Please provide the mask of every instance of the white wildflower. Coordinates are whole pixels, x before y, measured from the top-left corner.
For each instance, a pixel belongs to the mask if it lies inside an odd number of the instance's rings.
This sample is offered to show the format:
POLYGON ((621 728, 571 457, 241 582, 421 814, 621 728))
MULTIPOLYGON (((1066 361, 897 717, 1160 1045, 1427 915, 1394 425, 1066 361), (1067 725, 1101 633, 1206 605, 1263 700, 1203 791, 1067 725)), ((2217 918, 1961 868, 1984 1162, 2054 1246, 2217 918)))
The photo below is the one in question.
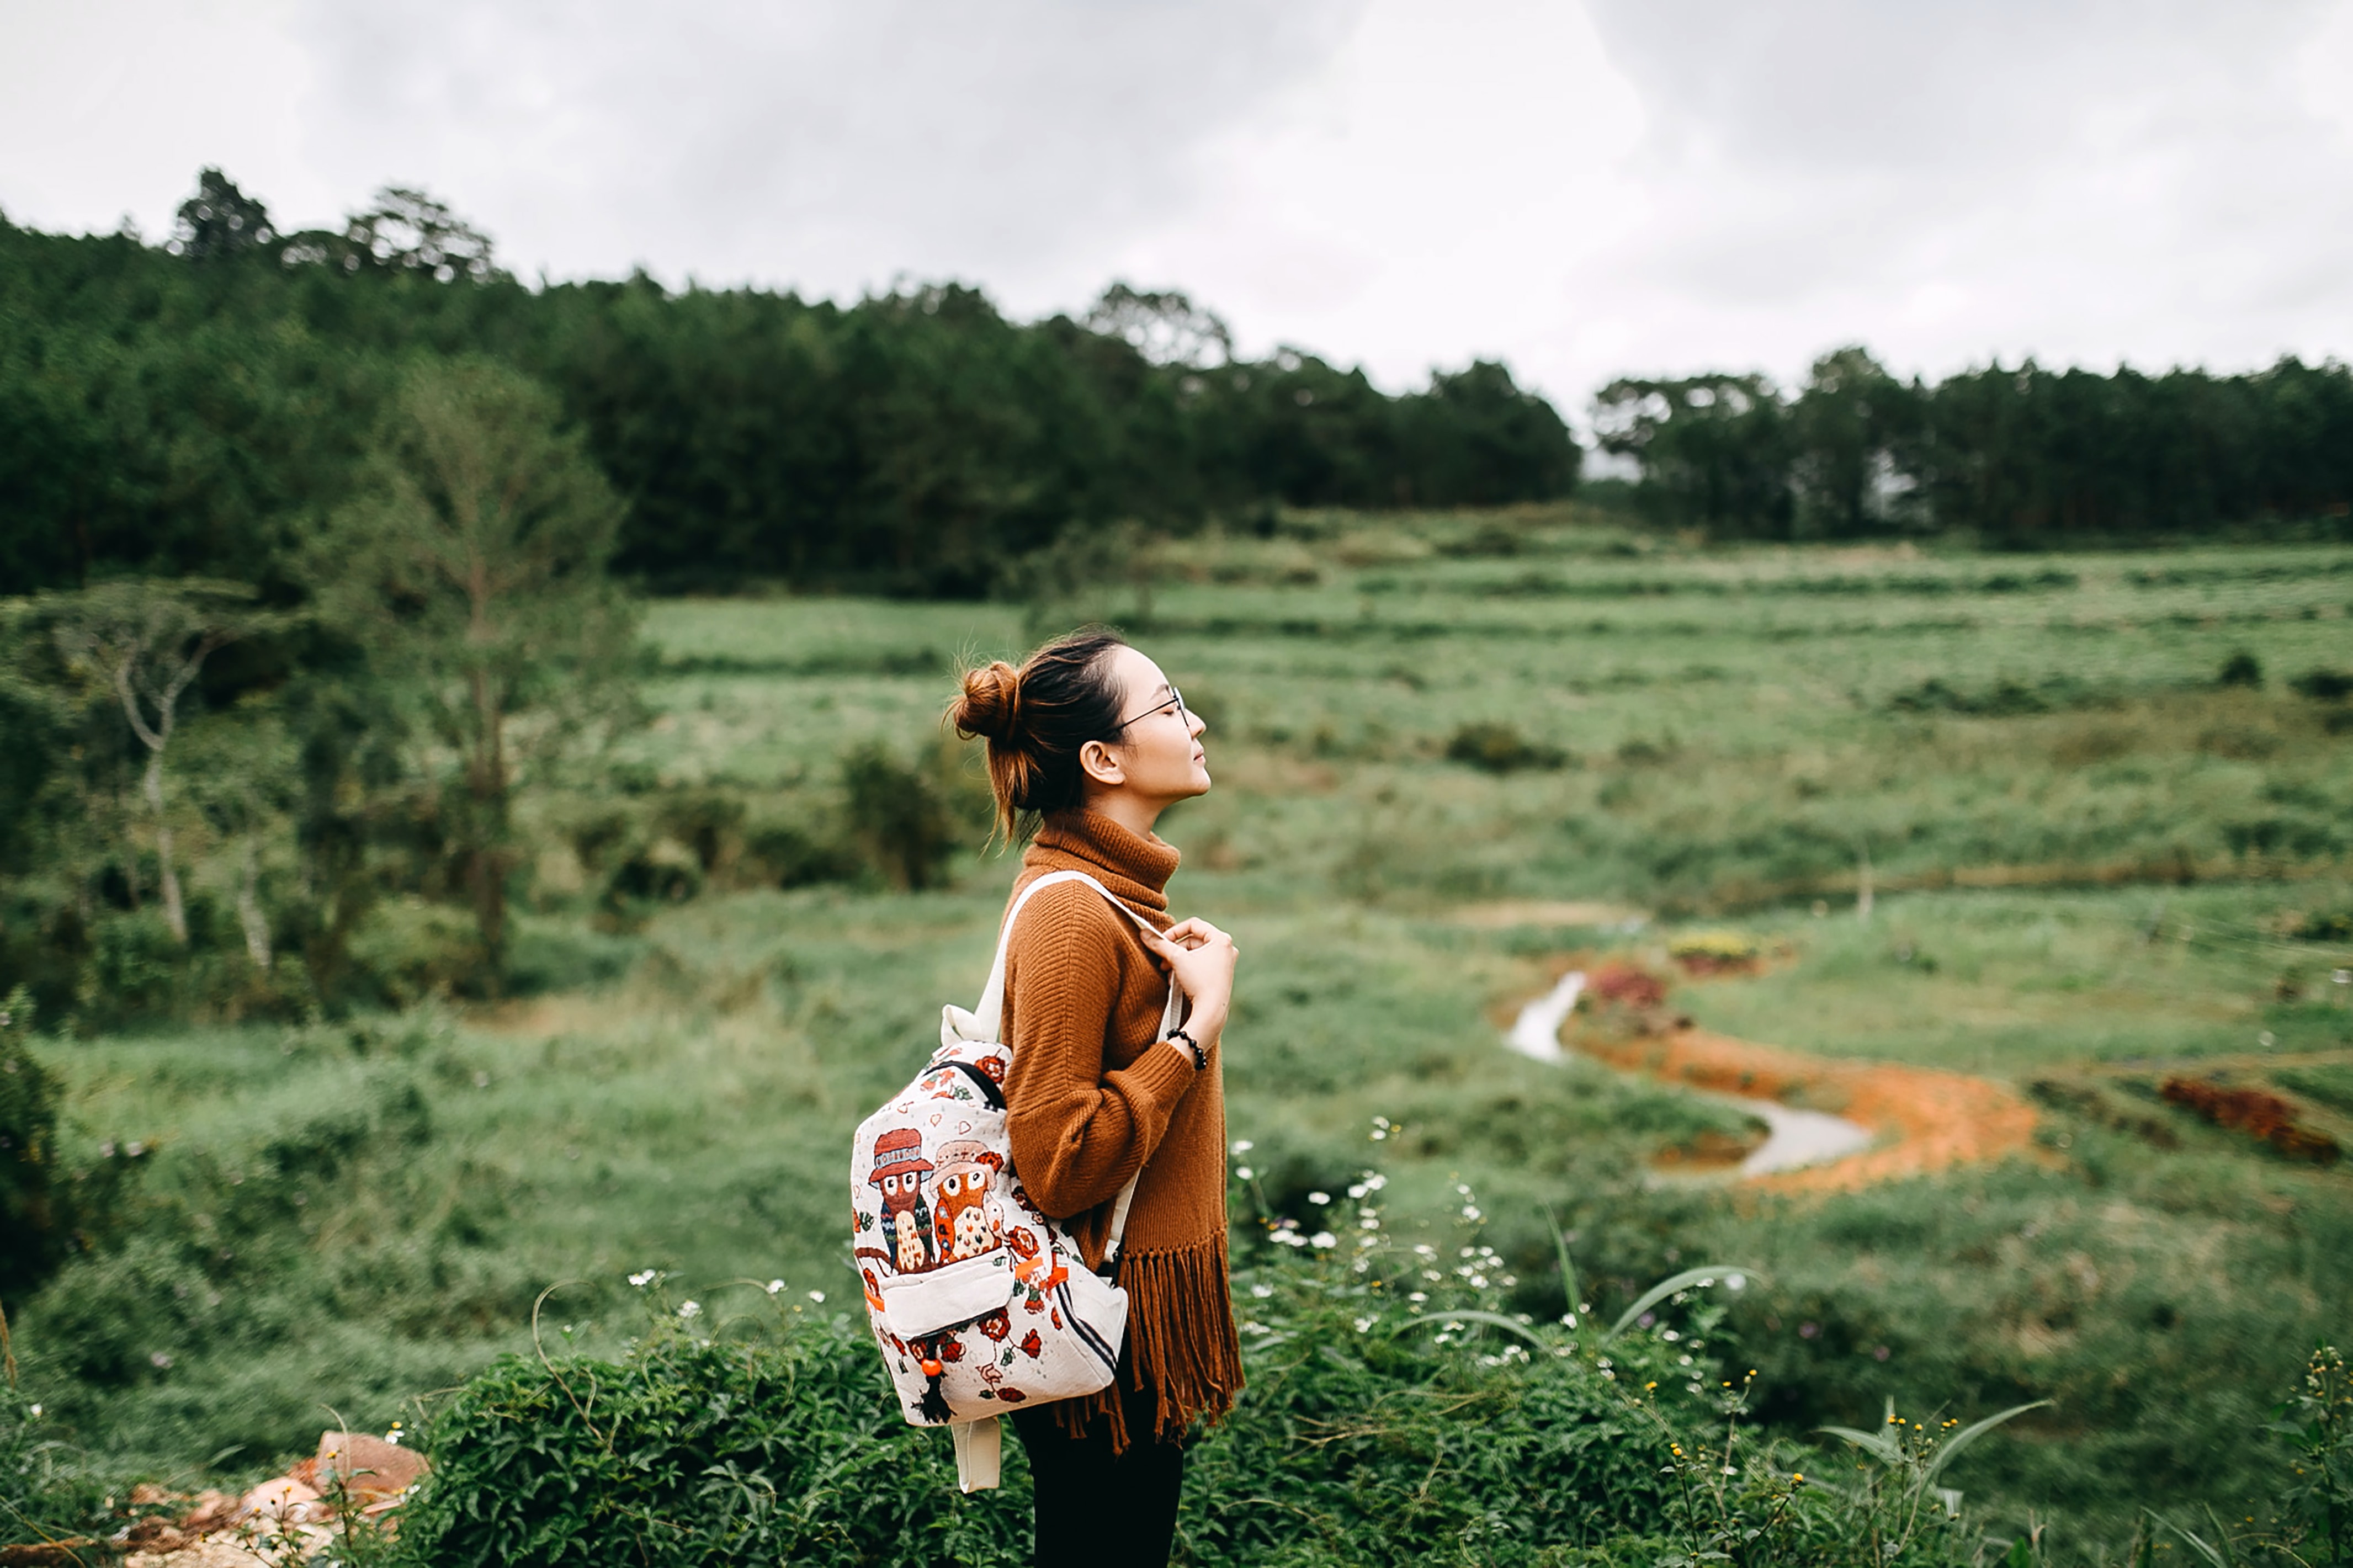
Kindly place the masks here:
POLYGON ((1236 1179, 1245 1182, 1253 1181, 1255 1173, 1252 1168, 1247 1165, 1237 1167, 1235 1173, 1236 1179))
POLYGON ((1327 1206, 1332 1201, 1329 1194, 1320 1191, 1310 1192, 1306 1200, 1312 1205, 1318 1206, 1327 1206))
POLYGON ((1417 1303, 1426 1302, 1428 1299, 1427 1293, 1418 1290, 1409 1293, 1408 1298, 1409 1301, 1417 1303))
POLYGON ((1355 1331, 1360 1334, 1366 1332, 1373 1325, 1375 1321, 1374 1318, 1365 1317, 1358 1317, 1353 1320, 1355 1331))
POLYGON ((786 1288, 786 1282, 780 1279, 774 1279, 766 1284, 765 1289, 766 1293, 773 1297, 782 1292, 786 1288))
POLYGON ((628 1282, 634 1287, 641 1289, 650 1285, 659 1278, 659 1271, 654 1269, 646 1269, 628 1276, 628 1282))
POLYGON ((826 1293, 820 1289, 813 1289, 806 1293, 812 1302, 822 1304, 826 1299, 826 1293))
POLYGON ((1249 1139, 1236 1140, 1230 1146, 1232 1153, 1237 1156, 1249 1152, 1254 1148, 1254 1142, 1249 1139))
POLYGON ((1319 1231, 1309 1238, 1311 1245, 1317 1248, 1329 1248, 1336 1246, 1336 1237, 1329 1231, 1319 1231))
POLYGON ((677 1316, 683 1321, 690 1321, 701 1315, 702 1308, 698 1301, 688 1300, 677 1309, 677 1316))

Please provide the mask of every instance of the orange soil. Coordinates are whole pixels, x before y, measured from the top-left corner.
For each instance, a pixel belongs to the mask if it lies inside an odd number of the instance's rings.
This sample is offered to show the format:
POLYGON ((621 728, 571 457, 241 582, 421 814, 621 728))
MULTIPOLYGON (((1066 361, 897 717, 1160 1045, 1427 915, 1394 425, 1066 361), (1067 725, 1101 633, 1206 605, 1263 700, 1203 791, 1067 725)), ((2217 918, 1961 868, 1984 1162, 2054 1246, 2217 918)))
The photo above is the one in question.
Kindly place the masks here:
POLYGON ((1747 1184, 1770 1191, 1839 1191, 1933 1172, 1955 1164, 2033 1152, 2034 1110, 2006 1086, 1970 1075, 1885 1063, 1833 1060, 1687 1027, 1664 1036, 1610 1041, 1577 1040, 1576 1047, 1609 1064, 1702 1089, 1789 1102, 1838 1114, 1881 1133, 1880 1142, 1856 1153, 1825 1164, 1751 1178, 1747 1184))

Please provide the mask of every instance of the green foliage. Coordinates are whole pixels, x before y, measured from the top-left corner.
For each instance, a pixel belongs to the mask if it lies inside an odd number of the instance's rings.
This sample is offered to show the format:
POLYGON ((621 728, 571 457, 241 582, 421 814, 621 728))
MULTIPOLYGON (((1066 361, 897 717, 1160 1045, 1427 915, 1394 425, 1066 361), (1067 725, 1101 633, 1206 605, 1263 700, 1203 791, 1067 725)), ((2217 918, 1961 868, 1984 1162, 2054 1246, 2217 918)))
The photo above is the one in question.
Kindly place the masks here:
POLYGON ((960 1500, 947 1447, 907 1427, 888 1395, 870 1344, 843 1319, 808 1318, 746 1341, 739 1322, 724 1339, 702 1337, 699 1303, 683 1303, 617 1363, 564 1351, 554 1357, 508 1356, 491 1364, 434 1409, 419 1437, 436 1467, 419 1497, 405 1510, 394 1562, 522 1565, 604 1559, 619 1551, 634 1561, 660 1565, 768 1560, 909 1564, 1019 1563, 1027 1500, 1009 1491, 960 1500))
POLYGON ((2279 1549, 2300 1562, 2338 1568, 2353 1563, 2353 1379, 2348 1379, 2345 1359, 2332 1345, 2316 1346, 2273 1429, 2287 1439, 2291 1457, 2282 1495, 2279 1549))
POLYGON ((34 1004, 21 984, 0 1005, 0 1238, 5 1238, 5 1251, 0 1251, 0 1298, 16 1298, 47 1271, 61 1241, 52 1195, 58 1153, 56 1144, 59 1092, 58 1082, 21 1045, 32 1033, 34 1004))
MULTIPOLYGON (((1436 1247, 1394 1245, 1383 1232, 1380 1175, 1367 1172, 1318 1217, 1323 1233, 1284 1220, 1264 1226, 1233 1279, 1250 1384, 1236 1411, 1191 1447, 1176 1558, 1188 1563, 1407 1564, 1445 1560, 1514 1564, 1972 1563, 1982 1552, 1983 1525, 1940 1480, 1947 1465, 2016 1410, 1956 1433, 1860 1437, 1886 1461, 1887 1474, 1850 1488, 1806 1475, 1825 1468, 1804 1445, 1759 1438, 1747 1428, 1747 1381, 1722 1377, 1707 1344, 1725 1314, 1709 1298, 1740 1277, 1723 1268, 1689 1270, 1643 1295, 1661 1313, 1641 1331, 1599 1334, 1581 1306, 1548 1324, 1504 1310, 1492 1247, 1462 1247, 1468 1266, 1440 1274, 1436 1247)), ((649 1563, 689 1563, 768 1557, 845 1563, 1018 1563, 1027 1556, 1026 1465, 1008 1433, 1005 1489, 958 1499, 948 1444, 900 1420, 863 1324, 811 1310, 770 1284, 763 1307, 733 1319, 699 1300, 673 1301, 659 1271, 641 1272, 653 1327, 616 1361, 565 1352, 501 1359, 437 1405, 421 1436, 436 1469, 403 1518, 397 1561, 532 1563, 594 1554, 618 1541, 649 1563)))
POLYGON ((1449 760, 1463 763, 1490 773, 1504 773, 1525 769, 1554 769, 1564 765, 1567 759, 1566 752, 1532 742, 1510 723, 1475 722, 1460 726, 1446 742, 1445 753, 1449 760))
POLYGON ((1605 449, 1633 457, 1642 467, 1633 502, 1652 521, 1728 537, 1836 537, 1932 530, 2010 545, 2048 546, 2068 539, 2178 536, 2247 523, 2308 523, 2325 534, 2339 532, 2353 489, 2353 369, 2334 361, 2314 367, 2289 357, 2265 371, 2229 378, 2182 369, 2154 377, 2124 367, 2114 374, 1997 364, 1953 375, 1935 385, 1897 383, 1859 346, 1823 356, 1794 398, 1759 376, 1712 374, 1679 380, 1619 379, 1596 395, 1596 421, 1605 449))
POLYGON ((517 776, 552 759, 558 743, 608 710, 621 689, 634 637, 634 613, 605 574, 623 510, 575 437, 561 431, 555 400, 526 379, 486 359, 461 359, 412 368, 377 438, 364 488, 320 540, 310 566, 324 609, 364 639, 389 689, 406 702, 428 746, 455 762, 419 770, 442 774, 442 816, 452 850, 459 858, 492 984, 505 963, 506 881, 514 863, 509 808, 517 776))
POLYGON ((1736 537, 1788 537, 1791 510, 1788 476, 1791 453, 1785 406, 1776 387, 1762 375, 1715 375, 1669 381, 1621 378, 1602 388, 1595 397, 1596 426, 1606 451, 1632 458, 1641 466, 1642 480, 1635 494, 1636 506, 1654 521, 1736 537))
POLYGON ((2263 672, 2261 661, 2253 652, 2242 648, 2235 650, 2223 662, 2217 674, 2216 684, 2221 687, 2259 689, 2263 685, 2263 672))
POLYGON ((673 588, 732 589, 751 577, 957 597, 1009 591, 1021 557, 1132 519, 1176 529, 1271 504, 1480 504, 1559 497, 1575 486, 1578 449, 1556 411, 1491 363, 1434 376, 1428 391, 1391 398, 1352 372, 1286 350, 1262 363, 1229 363, 1221 325, 1181 299, 1113 287, 1088 321, 1010 321, 974 289, 917 286, 842 306, 758 290, 668 292, 647 277, 527 289, 497 268, 490 238, 424 192, 389 187, 335 229, 278 233, 261 203, 207 169, 169 248, 150 248, 125 236, 70 239, 0 225, 0 288, 16 306, 0 328, 0 496, 13 526, 0 544, 0 582, 54 587, 111 573, 202 571, 276 586, 315 521, 349 498, 363 454, 411 358, 485 353, 543 382, 583 428, 593 461, 632 505, 617 544, 620 570, 673 588))
MULTIPOLYGON (((939 776, 942 768, 927 770, 905 765, 888 748, 876 742, 854 750, 843 758, 840 768, 845 818, 849 831, 890 886, 912 891, 939 886, 945 879, 948 861, 964 839, 964 828, 939 776)), ((950 750, 943 758, 951 768, 957 753, 950 750)))
POLYGON ((2335 702, 2353 695, 2353 673, 2324 667, 2311 669, 2291 680, 2289 684, 2294 690, 2316 701, 2335 702))

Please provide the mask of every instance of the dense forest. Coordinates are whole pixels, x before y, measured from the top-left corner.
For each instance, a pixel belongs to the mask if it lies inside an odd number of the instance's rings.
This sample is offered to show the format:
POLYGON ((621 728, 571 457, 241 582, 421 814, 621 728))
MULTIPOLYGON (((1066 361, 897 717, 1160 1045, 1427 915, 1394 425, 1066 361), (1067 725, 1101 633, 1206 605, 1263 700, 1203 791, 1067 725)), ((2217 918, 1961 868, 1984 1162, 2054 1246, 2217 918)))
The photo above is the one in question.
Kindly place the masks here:
POLYGON ((1823 539, 1925 532, 1969 535, 1984 544, 2026 546, 2172 539, 2235 526, 2319 523, 2321 531, 2344 531, 2353 499, 2353 368, 2333 360, 2316 368, 2285 357, 2266 371, 2230 377, 2181 368, 2160 375, 1992 364, 1933 384, 1896 379, 1860 346, 1825 354, 1794 394, 1755 374, 1613 381, 1597 395, 1594 421, 1602 448, 1640 464, 1635 500, 1650 519, 1727 538, 1823 539))
POLYGON ((490 239, 424 194, 390 189, 338 231, 279 233, 263 205, 208 169, 166 247, 126 236, 60 237, 0 225, 0 586, 16 594, 128 573, 205 574, 269 585, 315 522, 347 497, 405 363, 420 357, 486 354, 548 386, 628 509, 612 563, 655 589, 722 587, 750 578, 903 594, 966 596, 1003 591, 1019 559, 1078 529, 1122 521, 1174 529, 1288 505, 1487 504, 1559 497, 1576 486, 1579 451, 1557 413, 1493 363, 1435 375, 1426 391, 1390 397, 1362 374, 1287 349, 1258 363, 1235 359, 1225 324, 1180 295, 1113 288, 1084 320, 1009 321, 974 288, 915 286, 846 306, 758 290, 669 290, 648 277, 528 289, 495 266, 490 239))
MULTIPOLYGON (((390 188, 333 231, 280 232, 263 204, 206 169, 168 241, 46 235, 0 222, 0 981, 90 1024, 161 1015, 285 1013, 501 985, 511 965, 505 891, 525 860, 515 807, 631 723, 637 594, 772 585, 918 597, 1051 600, 1072 573, 1105 573, 1147 535, 1274 532, 1286 508, 1430 509, 1554 500, 1577 491, 1582 448, 1553 406, 1483 361, 1399 396, 1303 351, 1239 358, 1225 323, 1182 295, 1113 286, 1083 317, 1012 321, 968 286, 914 286, 847 305, 760 290, 670 290, 650 279, 527 287, 499 268, 490 238, 424 193, 390 188)), ((2337 362, 2232 376, 1985 368, 1932 384, 1897 380, 1861 349, 1840 349, 1789 392, 1756 374, 1613 382, 1593 407, 1599 444, 1638 463, 1639 481, 1589 489, 1662 525, 1724 537, 1840 538, 1943 531, 2000 545, 2188 534, 2241 524, 2341 532, 2353 490, 2353 373, 2337 362)), ((746 832, 760 846, 732 874, 767 884, 861 875, 921 887, 951 832, 925 763, 878 755, 844 760, 858 780, 746 832)), ((662 805, 623 833, 585 819, 568 831, 608 898, 624 904, 682 874, 646 859, 647 845, 712 838, 662 805)))

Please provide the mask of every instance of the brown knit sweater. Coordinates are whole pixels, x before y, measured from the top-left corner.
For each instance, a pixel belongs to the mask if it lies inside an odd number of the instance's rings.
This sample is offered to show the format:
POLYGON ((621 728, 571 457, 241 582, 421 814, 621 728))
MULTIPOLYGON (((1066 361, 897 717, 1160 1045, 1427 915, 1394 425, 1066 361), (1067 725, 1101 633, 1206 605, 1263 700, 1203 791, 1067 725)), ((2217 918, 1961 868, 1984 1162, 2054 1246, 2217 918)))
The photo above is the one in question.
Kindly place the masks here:
MULTIPOLYGON (((1117 1280, 1130 1294, 1128 1384, 1156 1392, 1156 1433, 1173 1438, 1198 1416, 1214 1419, 1229 1408, 1244 1380, 1229 1292, 1226 1239, 1226 1147, 1220 1053, 1199 1073, 1186 1052, 1156 1039, 1168 983, 1132 922, 1082 883, 1048 887, 1025 908, 1008 952, 1003 1026, 1013 1051, 1007 1089, 1012 1160, 1028 1192, 1049 1215, 1065 1219, 1090 1263, 1101 1261, 1114 1198, 1140 1165, 1144 1169, 1124 1237, 1117 1280)), ((1084 870, 1161 930, 1171 925, 1164 889, 1180 856, 1156 836, 1138 837, 1097 813, 1054 814, 1025 853, 1014 891, 1052 870, 1084 870)), ((1094 1413, 1107 1416, 1116 1452, 1129 1442, 1117 1397, 1112 1390, 1058 1406, 1065 1427, 1076 1434, 1094 1413)))

